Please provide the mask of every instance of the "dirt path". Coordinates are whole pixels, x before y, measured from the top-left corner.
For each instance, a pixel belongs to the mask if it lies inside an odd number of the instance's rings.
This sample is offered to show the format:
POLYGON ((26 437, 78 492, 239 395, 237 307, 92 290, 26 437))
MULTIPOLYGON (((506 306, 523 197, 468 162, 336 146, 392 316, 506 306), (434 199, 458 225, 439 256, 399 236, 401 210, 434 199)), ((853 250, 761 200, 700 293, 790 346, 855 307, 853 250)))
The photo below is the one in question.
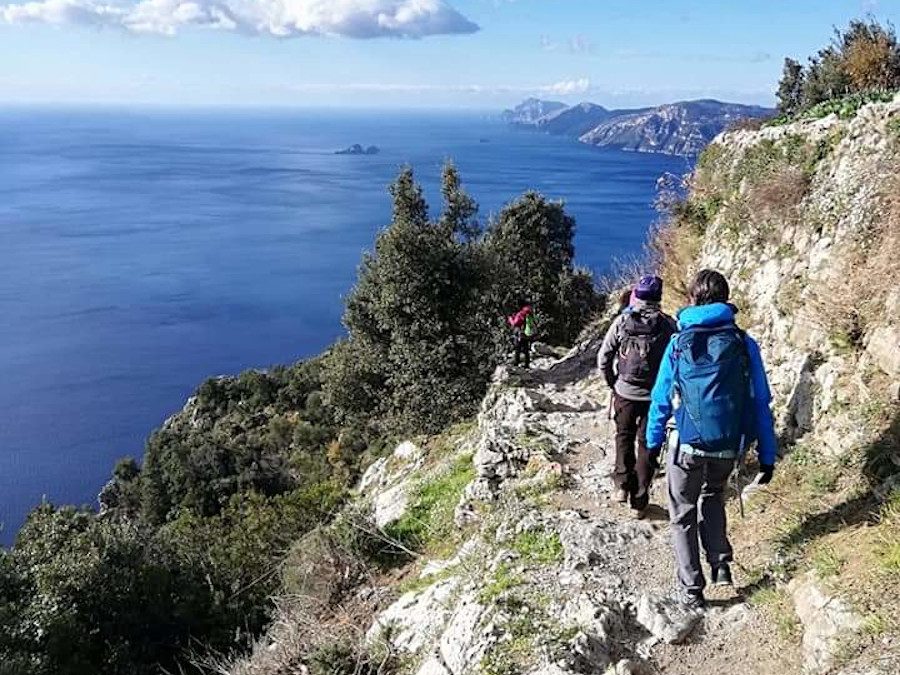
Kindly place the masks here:
MULTIPOLYGON (((626 545, 617 547, 616 558, 611 565, 623 581, 625 595, 636 596, 643 593, 669 594, 673 591, 674 558, 669 535, 665 475, 657 476, 652 490, 651 505, 645 520, 637 522, 628 506, 614 502, 612 475, 615 460, 614 425, 607 413, 609 393, 599 380, 591 376, 566 382, 554 381, 552 369, 535 372, 532 386, 558 406, 572 405, 573 401, 587 398, 599 404, 594 409, 570 414, 558 427, 567 440, 568 451, 559 458, 568 477, 568 488, 553 494, 551 503, 555 509, 576 511, 594 523, 640 524, 647 537, 630 539, 626 545)), ((718 675, 731 672, 753 675, 802 673, 801 658, 796 642, 782 637, 770 619, 747 600, 753 591, 739 561, 733 567, 736 585, 732 588, 707 588, 708 607, 704 620, 682 645, 655 644, 648 652, 646 665, 654 672, 670 675, 718 675)))

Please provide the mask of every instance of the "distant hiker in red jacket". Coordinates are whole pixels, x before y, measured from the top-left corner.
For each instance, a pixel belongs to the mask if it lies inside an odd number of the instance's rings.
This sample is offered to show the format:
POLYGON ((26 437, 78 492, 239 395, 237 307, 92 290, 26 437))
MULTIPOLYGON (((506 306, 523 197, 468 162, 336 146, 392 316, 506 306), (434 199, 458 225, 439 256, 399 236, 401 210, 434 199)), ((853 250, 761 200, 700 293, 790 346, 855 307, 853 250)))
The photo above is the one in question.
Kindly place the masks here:
POLYGON ((507 318, 507 322, 513 329, 514 353, 514 365, 519 366, 520 354, 523 358, 524 368, 530 368, 530 355, 531 343, 536 332, 534 314, 531 305, 526 301, 521 302, 519 311, 507 318))

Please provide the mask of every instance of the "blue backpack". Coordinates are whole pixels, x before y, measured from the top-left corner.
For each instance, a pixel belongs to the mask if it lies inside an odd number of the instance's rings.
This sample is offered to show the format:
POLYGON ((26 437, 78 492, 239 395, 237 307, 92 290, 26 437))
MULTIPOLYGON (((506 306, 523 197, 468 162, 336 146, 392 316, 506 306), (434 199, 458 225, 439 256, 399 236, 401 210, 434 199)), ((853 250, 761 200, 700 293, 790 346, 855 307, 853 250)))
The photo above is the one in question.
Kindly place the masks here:
POLYGON ((743 332, 734 325, 713 328, 699 327, 689 328, 674 336, 673 355, 673 393, 674 415, 679 432, 680 442, 689 444, 698 450, 711 453, 742 453, 752 441, 752 388, 749 371, 749 356, 743 332))

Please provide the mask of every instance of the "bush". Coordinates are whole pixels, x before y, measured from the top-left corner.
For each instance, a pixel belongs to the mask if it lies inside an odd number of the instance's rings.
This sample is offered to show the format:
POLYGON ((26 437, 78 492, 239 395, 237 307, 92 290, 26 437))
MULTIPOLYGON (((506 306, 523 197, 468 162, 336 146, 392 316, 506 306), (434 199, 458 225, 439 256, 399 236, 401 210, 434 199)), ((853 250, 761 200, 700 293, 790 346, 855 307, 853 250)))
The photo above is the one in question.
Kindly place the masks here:
POLYGON ((410 169, 404 169, 391 187, 394 204, 392 224, 378 236, 374 253, 365 256, 357 282, 348 299, 344 320, 350 335, 327 359, 326 393, 342 422, 364 425, 377 418, 380 432, 432 433, 473 414, 509 337, 503 317, 517 310, 525 297, 536 306, 541 339, 559 342, 572 341, 599 301, 589 273, 573 269, 574 222, 560 205, 531 192, 505 207, 482 238, 475 218, 476 204, 462 189, 455 167, 446 165, 443 180, 444 206, 438 220, 429 219, 427 205, 410 169))
POLYGON ((786 59, 777 94, 780 117, 776 122, 783 122, 794 118, 798 115, 820 117, 834 112, 843 117, 853 115, 860 105, 880 95, 900 88, 900 47, 893 26, 883 26, 873 19, 865 21, 853 20, 845 30, 836 30, 832 42, 810 58, 806 68, 791 58, 786 59), (813 114, 811 110, 817 105, 841 98, 843 103, 835 107, 818 108, 813 114))

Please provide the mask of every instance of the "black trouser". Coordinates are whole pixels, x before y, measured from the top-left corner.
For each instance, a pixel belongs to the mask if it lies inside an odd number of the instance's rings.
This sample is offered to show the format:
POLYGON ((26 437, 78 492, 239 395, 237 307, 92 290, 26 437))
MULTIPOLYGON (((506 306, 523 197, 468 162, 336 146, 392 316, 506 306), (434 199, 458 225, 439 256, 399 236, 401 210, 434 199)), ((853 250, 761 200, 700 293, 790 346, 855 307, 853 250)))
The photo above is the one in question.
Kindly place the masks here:
POLYGON ((613 392, 616 429, 616 460, 615 479, 617 488, 628 491, 632 508, 640 510, 646 508, 649 502, 649 492, 653 474, 646 445, 646 430, 650 401, 635 401, 624 398, 613 392), (637 442, 637 455, 636 453, 635 442, 637 442))
POLYGON ((514 365, 519 366, 520 356, 521 354, 524 358, 524 368, 530 368, 530 359, 531 337, 521 334, 515 337, 514 354, 514 365))

